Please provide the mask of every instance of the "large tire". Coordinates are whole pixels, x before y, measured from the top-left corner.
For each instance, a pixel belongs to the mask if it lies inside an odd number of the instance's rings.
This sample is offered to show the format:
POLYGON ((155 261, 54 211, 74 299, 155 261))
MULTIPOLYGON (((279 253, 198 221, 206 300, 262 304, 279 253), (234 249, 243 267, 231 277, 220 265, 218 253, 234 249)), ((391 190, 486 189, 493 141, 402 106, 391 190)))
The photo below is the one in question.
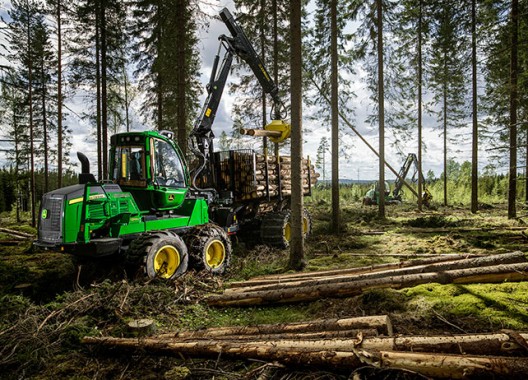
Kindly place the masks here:
POLYGON ((231 257, 232 249, 231 243, 229 237, 224 229, 214 224, 206 224, 194 228, 186 238, 190 253, 191 266, 198 270, 204 270, 210 273, 219 275, 225 273, 229 266, 231 257))
MULTIPOLYGON (((262 243, 271 246, 281 248, 289 248, 291 237, 291 210, 285 210, 278 212, 272 212, 265 214, 262 220, 260 231, 260 234, 262 243)), ((307 209, 304 209, 303 214, 303 234, 305 238, 309 237, 312 232, 312 221, 311 216, 307 209)))
POLYGON ((128 255, 129 261, 142 262, 144 266, 144 273, 151 279, 155 279, 172 280, 182 275, 187 271, 189 258, 186 245, 178 235, 169 231, 160 231, 146 234, 145 234, 134 240, 130 245, 128 255))
POLYGON ((291 231, 290 218, 291 214, 289 210, 276 212, 269 212, 262 217, 262 221, 260 229, 260 236, 263 244, 279 248, 288 248, 291 240, 291 231))

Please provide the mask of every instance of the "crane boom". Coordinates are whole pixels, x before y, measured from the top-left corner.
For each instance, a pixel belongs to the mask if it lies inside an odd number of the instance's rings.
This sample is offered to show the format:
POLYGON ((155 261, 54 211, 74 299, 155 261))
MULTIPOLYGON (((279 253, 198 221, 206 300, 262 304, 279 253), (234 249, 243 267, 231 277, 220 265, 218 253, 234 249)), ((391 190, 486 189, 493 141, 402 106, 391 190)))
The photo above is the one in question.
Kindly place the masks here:
POLYGON ((190 134, 190 148, 201 161, 199 167, 193 171, 193 186, 198 175, 210 179, 210 170, 207 166, 211 161, 213 150, 213 141, 214 135, 212 127, 235 54, 248 64, 266 94, 270 95, 273 101, 272 116, 275 121, 283 118, 282 112, 285 107, 278 95, 278 88, 266 69, 263 62, 257 54, 251 43, 228 9, 224 8, 220 13, 220 17, 230 31, 231 37, 224 35, 219 36, 220 45, 213 64, 210 80, 206 87, 208 95, 206 100, 190 134), (221 50, 225 50, 224 56, 219 68, 221 50))

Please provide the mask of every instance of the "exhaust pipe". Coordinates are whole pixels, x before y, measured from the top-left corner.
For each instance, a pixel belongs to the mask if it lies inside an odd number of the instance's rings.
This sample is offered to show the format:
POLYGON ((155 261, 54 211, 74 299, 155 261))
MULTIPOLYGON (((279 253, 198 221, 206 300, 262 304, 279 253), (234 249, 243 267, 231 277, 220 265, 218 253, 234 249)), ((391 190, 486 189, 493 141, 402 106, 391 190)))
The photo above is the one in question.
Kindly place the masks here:
POLYGON ((90 173, 90 164, 88 158, 83 153, 79 152, 77 152, 77 156, 81 164, 81 172, 79 175, 79 184, 94 183, 96 182, 94 175, 90 173))

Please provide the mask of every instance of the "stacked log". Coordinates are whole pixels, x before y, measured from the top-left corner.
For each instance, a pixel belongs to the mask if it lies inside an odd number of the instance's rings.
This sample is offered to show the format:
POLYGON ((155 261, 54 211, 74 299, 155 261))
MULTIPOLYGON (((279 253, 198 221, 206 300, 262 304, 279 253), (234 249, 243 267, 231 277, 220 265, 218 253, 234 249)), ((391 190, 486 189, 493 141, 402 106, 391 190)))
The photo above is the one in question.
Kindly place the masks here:
POLYGON ((286 281, 280 277, 264 283, 260 282, 250 282, 245 285, 238 284, 232 288, 228 288, 223 294, 208 296, 207 303, 214 306, 243 306, 265 304, 279 304, 312 301, 322 298, 329 297, 333 298, 354 296, 371 289, 388 288, 399 289, 433 282, 442 284, 453 283, 465 284, 470 283, 494 283, 506 281, 524 281, 528 279, 528 261, 525 254, 521 252, 492 255, 485 257, 455 260, 418 265, 395 269, 379 270, 373 270, 368 267, 363 268, 356 272, 333 273, 327 276, 295 277, 286 281))
POLYGON ((82 343, 125 348, 140 348, 145 351, 167 352, 179 355, 244 358, 260 360, 278 361, 284 364, 327 366, 339 369, 353 369, 367 365, 379 368, 400 368, 439 378, 465 378, 469 376, 490 375, 517 378, 527 373, 528 365, 526 338, 528 334, 512 332, 427 336, 379 336, 370 334, 371 329, 388 333, 393 329, 387 316, 366 317, 316 321, 292 324, 266 325, 212 328, 194 331, 185 331, 142 338, 85 337, 82 343))
MULTIPOLYGON (((279 191, 282 196, 287 197, 291 195, 291 156, 285 156, 266 156, 244 151, 234 151, 231 156, 224 156, 219 163, 220 170, 219 175, 219 181, 226 189, 233 188, 236 200, 248 200, 264 198, 268 196, 275 197, 279 195, 279 191)), ((303 188, 305 194, 309 194, 311 187, 315 185, 318 175, 315 171, 314 167, 308 159, 303 159, 302 164, 303 168, 302 173, 303 188)))

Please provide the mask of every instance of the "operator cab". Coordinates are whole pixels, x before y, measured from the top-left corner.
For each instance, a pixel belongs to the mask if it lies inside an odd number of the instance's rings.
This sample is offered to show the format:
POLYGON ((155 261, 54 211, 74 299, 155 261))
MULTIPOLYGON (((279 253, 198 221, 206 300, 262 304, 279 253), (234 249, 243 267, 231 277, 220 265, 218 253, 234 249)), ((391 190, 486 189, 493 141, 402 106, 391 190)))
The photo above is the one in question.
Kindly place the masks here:
POLYGON ((149 212, 170 211, 180 207, 185 198, 189 185, 189 178, 180 149, 170 140, 170 132, 162 133, 154 131, 147 132, 134 132, 117 134, 111 137, 111 167, 112 181, 120 185, 123 190, 131 193, 142 212, 149 212))

